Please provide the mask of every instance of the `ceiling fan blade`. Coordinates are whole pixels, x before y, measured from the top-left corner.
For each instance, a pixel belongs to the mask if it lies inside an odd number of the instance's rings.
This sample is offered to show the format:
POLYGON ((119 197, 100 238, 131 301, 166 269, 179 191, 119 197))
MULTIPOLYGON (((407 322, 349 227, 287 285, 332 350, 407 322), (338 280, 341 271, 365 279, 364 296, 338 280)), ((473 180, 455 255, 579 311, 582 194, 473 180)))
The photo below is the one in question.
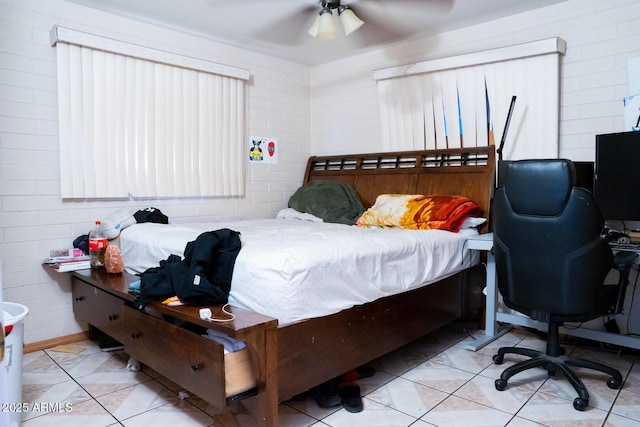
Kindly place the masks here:
POLYGON ((368 46, 395 42, 405 38, 414 32, 411 28, 389 19, 384 18, 365 7, 360 6, 356 7, 352 7, 354 13, 366 23, 361 28, 349 36, 355 40, 359 41, 359 44, 363 44, 368 46))
POLYGON ((445 15, 453 6, 454 0, 354 0, 348 4, 352 10, 365 22, 361 29, 353 34, 354 38, 359 38, 360 43, 364 43, 370 46, 391 43, 409 38, 414 34, 425 29, 425 19, 419 19, 427 14, 431 17, 445 15))
POLYGON ((447 11, 453 7, 455 0, 352 0, 351 4, 356 4, 360 5, 364 4, 391 5, 394 7, 404 7, 408 5, 414 8, 419 7, 423 7, 439 13, 447 11))
POLYGON ((271 24, 267 27, 257 28, 252 34, 261 40, 272 43, 289 46, 294 46, 300 43, 303 38, 309 37, 308 30, 311 26, 316 15, 319 11, 318 7, 310 5, 302 8, 296 12, 289 14, 278 19, 275 24, 271 24))
POLYGON ((368 25, 363 25, 360 30, 355 32, 349 36, 355 42, 359 45, 369 47, 393 43, 405 39, 413 33, 408 31, 402 32, 392 29, 383 27, 372 22, 366 21, 368 25))
POLYGON ((289 2, 292 0, 243 0, 234 2, 227 0, 206 0, 208 7, 225 7, 229 6, 234 7, 246 7, 248 3, 261 3, 263 4, 268 1, 271 2, 278 2, 280 3, 289 2), (243 3, 245 4, 238 4, 243 3))

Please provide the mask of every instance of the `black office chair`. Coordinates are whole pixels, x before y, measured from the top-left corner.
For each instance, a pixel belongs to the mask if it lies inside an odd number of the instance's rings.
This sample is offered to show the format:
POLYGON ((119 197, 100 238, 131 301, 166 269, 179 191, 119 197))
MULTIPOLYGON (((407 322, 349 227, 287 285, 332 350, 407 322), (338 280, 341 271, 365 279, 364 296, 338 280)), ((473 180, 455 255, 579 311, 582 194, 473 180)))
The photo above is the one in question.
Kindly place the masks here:
POLYGON ((617 253, 615 259, 608 244, 601 236, 604 220, 590 192, 575 186, 575 170, 571 161, 562 159, 526 160, 510 162, 504 167, 500 186, 496 190, 492 208, 495 258, 498 286, 505 305, 536 320, 548 323, 546 352, 516 347, 502 347, 494 357, 495 364, 503 363, 505 354, 514 353, 530 357, 505 369, 495 384, 496 390, 504 390, 511 376, 530 368, 541 367, 554 376, 557 370, 563 373, 579 394, 572 404, 576 410, 583 410, 588 406, 589 395, 584 385, 570 367, 582 367, 596 370, 611 375, 606 384, 614 390, 622 386, 622 376, 616 369, 591 361, 566 357, 560 345, 559 328, 565 322, 578 322, 587 321, 622 309, 619 296, 628 281, 629 269, 637 254, 630 252, 617 253), (604 280, 611 268, 620 270, 618 285, 603 285, 604 280))

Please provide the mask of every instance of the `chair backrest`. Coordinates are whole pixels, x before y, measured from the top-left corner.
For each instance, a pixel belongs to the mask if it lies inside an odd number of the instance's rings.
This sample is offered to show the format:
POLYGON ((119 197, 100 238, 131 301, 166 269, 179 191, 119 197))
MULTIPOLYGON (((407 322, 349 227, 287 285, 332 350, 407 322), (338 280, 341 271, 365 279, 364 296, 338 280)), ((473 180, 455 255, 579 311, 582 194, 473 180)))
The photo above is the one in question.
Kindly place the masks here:
POLYGON ((612 252, 608 245, 600 236, 605 221, 590 192, 575 186, 575 170, 571 161, 563 159, 510 161, 504 168, 500 186, 496 190, 493 207, 494 247, 498 285, 506 305, 535 319, 548 322, 552 318, 556 321, 580 321, 592 318, 604 280, 612 265, 612 252))

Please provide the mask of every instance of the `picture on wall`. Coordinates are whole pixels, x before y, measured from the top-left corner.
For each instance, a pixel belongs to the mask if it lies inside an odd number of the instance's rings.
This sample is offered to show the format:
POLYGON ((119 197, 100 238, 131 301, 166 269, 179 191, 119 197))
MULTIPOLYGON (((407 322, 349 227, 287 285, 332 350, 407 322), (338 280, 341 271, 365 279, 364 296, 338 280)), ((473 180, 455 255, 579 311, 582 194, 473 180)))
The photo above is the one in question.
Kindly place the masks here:
POLYGON ((249 159, 250 163, 266 163, 277 164, 278 141, 277 138, 271 138, 251 136, 249 142, 249 159))

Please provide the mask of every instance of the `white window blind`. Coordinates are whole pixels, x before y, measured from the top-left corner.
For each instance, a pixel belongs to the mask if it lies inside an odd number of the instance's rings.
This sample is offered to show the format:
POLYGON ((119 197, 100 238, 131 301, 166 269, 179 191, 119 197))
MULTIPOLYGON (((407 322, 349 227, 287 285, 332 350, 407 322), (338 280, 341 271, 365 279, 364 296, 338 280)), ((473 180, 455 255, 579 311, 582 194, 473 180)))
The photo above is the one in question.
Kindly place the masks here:
POLYGON ((559 55, 565 52, 565 43, 562 39, 554 38, 535 42, 375 71, 374 75, 378 88, 383 139, 387 149, 393 151, 422 149, 484 146, 498 142, 503 132, 512 96, 517 99, 503 153, 505 159, 557 157, 559 128, 559 55))
POLYGON ((51 42, 57 47, 61 189, 62 198, 186 197, 243 195, 245 190, 244 165, 245 156, 244 133, 245 125, 244 82, 248 77, 248 71, 124 43, 54 26, 51 42))

